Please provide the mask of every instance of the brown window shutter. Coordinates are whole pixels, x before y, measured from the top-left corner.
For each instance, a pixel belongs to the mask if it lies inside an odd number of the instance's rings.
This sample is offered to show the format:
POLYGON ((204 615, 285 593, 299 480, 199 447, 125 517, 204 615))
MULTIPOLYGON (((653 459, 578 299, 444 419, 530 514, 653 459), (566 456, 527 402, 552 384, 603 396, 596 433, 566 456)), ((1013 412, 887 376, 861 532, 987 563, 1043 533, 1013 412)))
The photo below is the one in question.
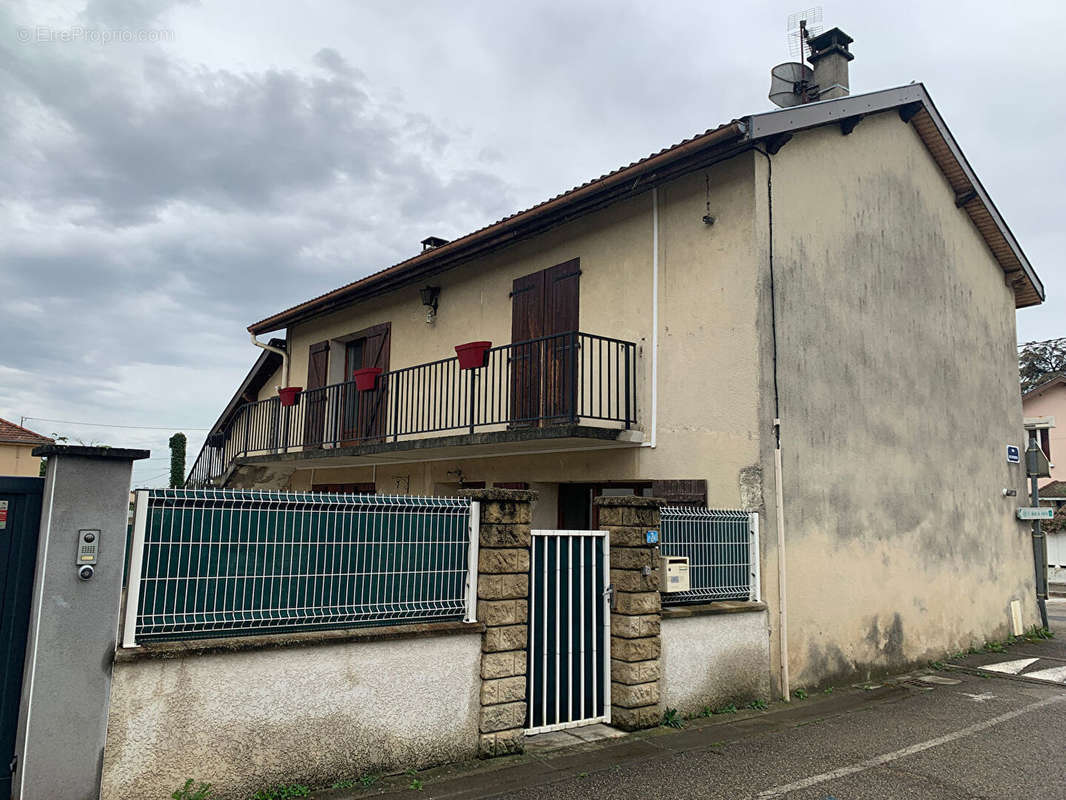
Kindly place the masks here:
POLYGON ((530 340, 544 335, 544 271, 514 279, 512 290, 512 343, 530 340))
POLYGON ((1040 441, 1040 447, 1046 457, 1051 461, 1049 428, 1039 429, 1040 441))
POLYGON ((310 345, 309 351, 308 373, 303 402, 304 410, 304 449, 311 449, 320 445, 324 441, 325 435, 327 398, 325 391, 314 391, 327 385, 329 350, 329 340, 310 345))
POLYGON ((579 330, 579 280, 580 276, 579 259, 573 259, 545 270, 544 335, 548 335, 571 332, 579 330))
POLYGON ((389 371, 391 340, 391 323, 382 323, 366 330, 363 360, 364 367, 380 367, 384 373, 389 371))
POLYGON ((703 479, 676 479, 674 480, 656 480, 652 482, 652 492, 654 497, 666 500, 669 505, 707 507, 707 481, 703 479))
POLYGON ((308 374, 305 390, 316 389, 326 385, 327 378, 329 351, 329 340, 310 345, 309 349, 308 374))

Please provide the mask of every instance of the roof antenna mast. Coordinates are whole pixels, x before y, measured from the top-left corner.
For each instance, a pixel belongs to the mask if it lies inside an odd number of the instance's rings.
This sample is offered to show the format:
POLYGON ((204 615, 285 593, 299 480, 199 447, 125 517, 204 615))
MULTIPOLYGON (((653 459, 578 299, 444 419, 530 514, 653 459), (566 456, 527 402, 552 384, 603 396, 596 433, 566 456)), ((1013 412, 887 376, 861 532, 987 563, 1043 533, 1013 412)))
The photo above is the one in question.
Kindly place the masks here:
POLYGON ((789 107, 819 100, 818 86, 813 81, 813 70, 805 63, 806 59, 812 52, 809 42, 810 37, 822 32, 822 7, 816 7, 788 15, 787 24, 787 39, 790 56, 795 60, 775 66, 771 71, 771 85, 768 99, 780 107, 789 107))

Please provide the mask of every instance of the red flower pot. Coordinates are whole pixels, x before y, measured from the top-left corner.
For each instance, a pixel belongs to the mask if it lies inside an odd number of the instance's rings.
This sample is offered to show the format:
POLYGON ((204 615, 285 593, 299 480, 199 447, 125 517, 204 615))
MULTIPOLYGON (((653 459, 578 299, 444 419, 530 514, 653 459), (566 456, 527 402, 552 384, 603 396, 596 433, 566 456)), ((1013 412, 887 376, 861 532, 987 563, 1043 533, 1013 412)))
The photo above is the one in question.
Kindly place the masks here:
POLYGON ((492 345, 491 341, 477 341, 455 346, 455 350, 458 357, 460 369, 476 369, 486 366, 488 357, 488 352, 492 345))
POLYGON ((285 387, 279 389, 280 402, 283 407, 289 407, 294 406, 297 402, 298 396, 302 391, 304 387, 285 387))
POLYGON ((354 370, 353 375, 357 390, 362 391, 369 391, 375 388, 378 376, 382 373, 383 369, 376 367, 371 367, 354 370))

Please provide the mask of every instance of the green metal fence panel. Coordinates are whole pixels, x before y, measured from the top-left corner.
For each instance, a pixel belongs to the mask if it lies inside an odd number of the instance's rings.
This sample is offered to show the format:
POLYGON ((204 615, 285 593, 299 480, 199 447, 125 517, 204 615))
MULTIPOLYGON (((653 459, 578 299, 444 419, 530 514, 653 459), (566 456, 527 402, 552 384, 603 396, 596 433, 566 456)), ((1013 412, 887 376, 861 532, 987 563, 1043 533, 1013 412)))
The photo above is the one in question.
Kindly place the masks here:
MULTIPOLYGON (((476 556, 476 518, 469 500, 450 498, 196 489, 171 489, 139 492, 133 546, 140 558, 130 566, 130 591, 135 599, 134 625, 136 641, 422 622, 473 618, 470 563, 476 556)), ((127 630, 132 618, 127 608, 127 630)))
POLYGON ((664 556, 689 557, 690 591, 663 594, 664 604, 704 603, 719 600, 757 600, 759 592, 758 581, 758 515, 747 511, 668 506, 662 509, 661 524, 661 551, 664 556))

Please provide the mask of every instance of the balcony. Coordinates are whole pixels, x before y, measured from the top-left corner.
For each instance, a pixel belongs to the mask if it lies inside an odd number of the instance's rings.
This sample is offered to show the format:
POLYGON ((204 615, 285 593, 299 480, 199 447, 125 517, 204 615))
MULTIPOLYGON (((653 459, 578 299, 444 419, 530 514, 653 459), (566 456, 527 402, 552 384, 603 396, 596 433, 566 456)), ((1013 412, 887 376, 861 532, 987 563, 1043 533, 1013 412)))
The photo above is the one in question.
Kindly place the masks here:
POLYGON ((462 370, 456 357, 381 373, 374 387, 360 391, 353 380, 300 393, 295 405, 284 407, 277 396, 240 407, 223 430, 211 433, 189 475, 187 486, 223 485, 236 464, 330 458, 332 463, 361 464, 521 452, 535 439, 546 449, 572 449, 575 441, 601 446, 639 444, 640 438, 632 429, 636 422, 636 344, 587 333, 571 332, 490 348, 484 367, 462 370))

